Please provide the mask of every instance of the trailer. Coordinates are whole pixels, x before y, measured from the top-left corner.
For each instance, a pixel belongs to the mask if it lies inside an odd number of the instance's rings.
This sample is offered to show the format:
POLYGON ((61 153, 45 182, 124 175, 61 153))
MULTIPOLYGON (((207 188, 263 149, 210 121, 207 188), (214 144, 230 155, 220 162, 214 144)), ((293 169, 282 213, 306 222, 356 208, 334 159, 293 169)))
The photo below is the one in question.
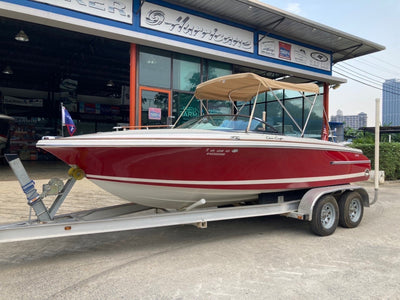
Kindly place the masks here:
POLYGON ((207 228, 207 223, 213 221, 265 216, 274 215, 280 215, 310 222, 311 229, 316 235, 325 236, 333 234, 338 225, 348 228, 353 228, 359 225, 363 217, 364 207, 370 207, 369 195, 363 187, 349 184, 314 188, 306 190, 267 194, 260 194, 258 200, 244 203, 236 206, 208 208, 200 208, 206 203, 207 199, 200 199, 195 203, 182 210, 170 210, 147 207, 132 203, 89 210, 60 215, 56 215, 58 210, 68 195, 76 181, 82 179, 85 175, 78 169, 71 169, 68 173, 70 177, 65 183, 59 179, 50 179, 49 183, 43 186, 43 192, 39 194, 32 179, 28 175, 17 155, 6 154, 6 159, 18 180, 26 196, 28 204, 36 214, 36 219, 17 223, 0 225, 0 243, 61 237, 101 233, 179 225, 192 224, 200 228, 207 228), (56 196, 50 207, 46 207, 42 200, 48 196, 56 196))

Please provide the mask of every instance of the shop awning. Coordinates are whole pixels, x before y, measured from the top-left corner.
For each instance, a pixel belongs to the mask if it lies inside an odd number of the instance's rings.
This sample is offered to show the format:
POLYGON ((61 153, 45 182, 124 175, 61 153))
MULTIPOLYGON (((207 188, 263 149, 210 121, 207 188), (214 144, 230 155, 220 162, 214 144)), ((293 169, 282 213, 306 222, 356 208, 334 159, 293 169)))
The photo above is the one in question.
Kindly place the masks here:
MULTIPOLYGON (((221 18, 225 18, 237 23, 250 27, 269 34, 274 34, 326 50, 332 52, 332 62, 335 63, 349 59, 384 50, 384 46, 338 30, 285 11, 255 0, 165 0, 168 2, 221 18)), ((329 8, 327 4, 327 13, 329 8)))

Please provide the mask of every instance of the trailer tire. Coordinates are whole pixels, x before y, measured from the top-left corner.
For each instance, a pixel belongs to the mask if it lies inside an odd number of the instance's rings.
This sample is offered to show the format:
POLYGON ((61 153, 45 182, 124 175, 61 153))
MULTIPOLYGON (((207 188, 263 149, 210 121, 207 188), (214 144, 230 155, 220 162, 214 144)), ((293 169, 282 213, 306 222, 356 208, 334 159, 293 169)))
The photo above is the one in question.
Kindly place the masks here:
POLYGON ((311 229, 316 235, 327 236, 333 234, 337 227, 339 220, 339 208, 336 199, 331 195, 325 195, 318 200, 312 212, 311 229))
POLYGON ((343 227, 348 228, 352 228, 357 227, 360 223, 363 217, 364 205, 361 197, 359 193, 353 191, 351 192, 347 192, 343 194, 339 200, 339 224, 343 227))

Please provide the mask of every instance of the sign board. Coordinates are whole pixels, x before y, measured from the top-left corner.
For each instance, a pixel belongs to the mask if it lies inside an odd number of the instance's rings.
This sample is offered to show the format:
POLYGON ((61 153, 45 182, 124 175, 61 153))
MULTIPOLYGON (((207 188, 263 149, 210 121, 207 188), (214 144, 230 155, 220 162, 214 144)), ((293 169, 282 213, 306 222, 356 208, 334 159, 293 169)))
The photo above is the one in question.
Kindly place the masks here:
POLYGON ((18 98, 10 96, 4 96, 4 98, 3 103, 9 105, 25 106, 32 107, 43 107, 43 99, 30 99, 18 98))
POLYGON ((258 54, 262 56, 273 58, 303 65, 327 71, 331 71, 331 54, 323 52, 295 44, 283 41, 263 35, 259 35, 259 41, 258 54))
POLYGON ((95 1, 87 0, 31 0, 31 1, 44 3, 88 14, 93 15, 100 17, 122 22, 132 24, 133 0, 99 0, 95 1))
POLYGON ((148 119, 151 120, 161 120, 162 112, 160 108, 149 107, 148 115, 148 119))
POLYGON ((144 2, 141 9, 140 25, 143 27, 174 35, 192 39, 239 50, 252 53, 254 51, 253 32, 200 17, 147 2, 144 2))

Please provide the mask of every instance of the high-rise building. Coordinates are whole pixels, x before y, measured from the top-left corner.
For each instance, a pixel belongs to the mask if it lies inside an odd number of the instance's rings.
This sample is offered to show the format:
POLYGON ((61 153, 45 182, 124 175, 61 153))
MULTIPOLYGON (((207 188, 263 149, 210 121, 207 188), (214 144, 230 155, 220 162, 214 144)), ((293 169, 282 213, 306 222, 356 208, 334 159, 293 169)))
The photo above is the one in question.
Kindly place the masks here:
POLYGON ((344 123, 344 127, 350 127, 357 130, 361 127, 366 127, 367 125, 367 114, 363 112, 362 112, 357 115, 352 115, 344 116, 342 111, 338 110, 336 116, 331 115, 330 121, 333 122, 340 122, 344 123))
POLYGON ((389 79, 391 80, 387 80, 383 83, 382 110, 382 125, 400 126, 400 79, 389 79))

